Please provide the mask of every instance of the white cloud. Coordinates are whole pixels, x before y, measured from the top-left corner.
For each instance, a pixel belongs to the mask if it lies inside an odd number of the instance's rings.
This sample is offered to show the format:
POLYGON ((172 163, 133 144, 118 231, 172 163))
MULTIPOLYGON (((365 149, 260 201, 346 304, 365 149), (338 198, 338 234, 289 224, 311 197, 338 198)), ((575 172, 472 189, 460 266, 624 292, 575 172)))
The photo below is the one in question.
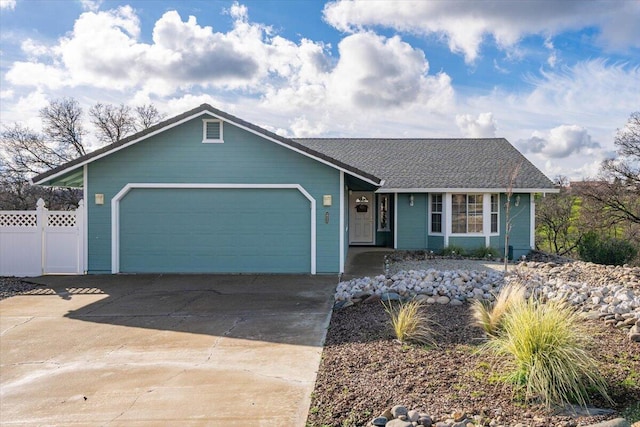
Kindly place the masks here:
POLYGON ((476 117, 470 114, 462 115, 456 115, 456 124, 465 137, 474 138, 490 138, 496 136, 497 124, 493 117, 493 113, 490 112, 486 113, 481 113, 476 117))
POLYGON ((10 10, 14 10, 16 6, 16 0, 0 0, 0 10, 8 9, 10 10))
POLYGON ((85 10, 86 11, 97 12, 103 2, 103 0, 79 0, 84 11, 85 10))
POLYGON ((524 152, 541 153, 550 158, 565 158, 571 155, 588 152, 591 149, 601 148, 600 144, 592 139, 588 132, 584 127, 576 125, 562 125, 552 129, 548 132, 534 132, 532 136, 526 140, 521 140, 516 143, 524 152))
POLYGON ((513 48, 524 36, 533 34, 542 35, 556 34, 562 31, 579 29, 594 26, 600 29, 599 39, 607 47, 617 49, 640 46, 640 27, 636 24, 640 18, 640 3, 632 1, 611 2, 607 1, 578 2, 572 1, 556 2, 552 8, 544 2, 529 1, 523 2, 506 2, 498 0, 445 2, 433 1, 377 1, 374 8, 368 0, 336 0, 324 6, 324 19, 339 30, 351 32, 378 26, 421 35, 436 35, 446 40, 451 51, 463 54, 467 63, 473 63, 480 54, 481 44, 490 37, 503 49, 513 48))

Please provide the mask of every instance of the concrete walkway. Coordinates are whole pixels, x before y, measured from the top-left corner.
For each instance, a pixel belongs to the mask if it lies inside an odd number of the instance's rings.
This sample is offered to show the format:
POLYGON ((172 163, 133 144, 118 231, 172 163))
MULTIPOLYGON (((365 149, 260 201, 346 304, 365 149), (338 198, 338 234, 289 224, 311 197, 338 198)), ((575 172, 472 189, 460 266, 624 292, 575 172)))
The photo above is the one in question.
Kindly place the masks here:
POLYGON ((373 247, 350 247, 347 254, 347 258, 345 264, 345 273, 342 275, 341 280, 349 280, 354 278, 365 277, 367 276, 372 277, 377 275, 384 274, 384 260, 386 255, 394 252, 394 249, 373 247))
POLYGON ((337 276, 314 276, 109 275, 68 277, 52 276, 35 279, 43 285, 28 295, 17 296, 0 301, 0 425, 59 425, 144 426, 150 425, 273 426, 304 426, 328 323, 337 276))

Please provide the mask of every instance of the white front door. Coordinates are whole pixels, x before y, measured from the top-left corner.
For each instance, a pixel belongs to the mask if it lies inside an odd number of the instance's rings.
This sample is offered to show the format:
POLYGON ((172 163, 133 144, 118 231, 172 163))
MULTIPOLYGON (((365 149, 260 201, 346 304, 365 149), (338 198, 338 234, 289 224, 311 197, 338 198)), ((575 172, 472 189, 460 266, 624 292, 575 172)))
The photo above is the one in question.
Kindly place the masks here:
POLYGON ((375 196, 373 192, 360 192, 352 191, 349 197, 349 244, 374 244, 374 222, 375 218, 374 211, 375 206, 374 201, 375 196))

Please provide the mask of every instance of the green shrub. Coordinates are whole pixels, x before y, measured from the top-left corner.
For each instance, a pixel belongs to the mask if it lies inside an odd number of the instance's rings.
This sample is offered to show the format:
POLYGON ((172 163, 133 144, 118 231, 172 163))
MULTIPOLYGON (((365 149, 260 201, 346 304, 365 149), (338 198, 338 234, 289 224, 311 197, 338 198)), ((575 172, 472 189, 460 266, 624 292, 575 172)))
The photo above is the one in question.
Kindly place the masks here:
POLYGON ((578 246, 578 254, 582 260, 599 264, 612 265, 622 265, 629 262, 634 259, 637 254, 637 249, 628 241, 612 238, 603 238, 599 236, 594 232, 590 231, 584 235, 578 246))
POLYGON ((471 304, 472 314, 475 321, 476 325, 480 326, 489 337, 494 337, 500 334, 502 327, 502 322, 505 315, 509 310, 513 304, 521 302, 525 299, 525 287, 519 284, 510 284, 503 287, 493 303, 483 300, 476 300, 471 304))
POLYGON ((419 344, 426 344, 433 343, 433 336, 434 334, 432 326, 433 322, 429 317, 424 309, 424 305, 419 301, 413 300, 405 303, 399 303, 394 306, 390 301, 388 306, 383 303, 385 310, 389 315, 392 328, 397 339, 403 343, 411 342, 419 344))
POLYGON ((441 254, 443 256, 464 256, 466 252, 464 248, 454 245, 450 245, 442 249, 441 254))
POLYGON ((491 259, 499 258, 500 254, 498 250, 491 247, 479 247, 470 252, 470 254, 472 257, 484 259, 488 258, 491 259))
POLYGON ((526 398, 539 397, 548 408, 554 405, 565 405, 571 402, 586 406, 590 391, 594 391, 611 401, 606 390, 606 384, 595 361, 586 350, 587 336, 578 329, 581 321, 577 312, 563 302, 551 301, 544 303, 529 298, 513 304, 505 314, 501 324, 502 333, 495 335, 486 343, 486 347, 502 358, 507 370, 507 377, 524 390, 526 398))

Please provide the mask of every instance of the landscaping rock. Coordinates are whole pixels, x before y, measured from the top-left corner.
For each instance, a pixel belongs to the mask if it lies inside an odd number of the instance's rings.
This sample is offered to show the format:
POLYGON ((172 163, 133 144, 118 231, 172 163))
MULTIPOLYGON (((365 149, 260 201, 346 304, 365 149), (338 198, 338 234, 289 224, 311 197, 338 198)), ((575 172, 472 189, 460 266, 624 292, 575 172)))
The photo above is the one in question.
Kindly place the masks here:
POLYGON ((394 419, 389 421, 386 425, 388 427, 413 427, 412 423, 408 421, 398 419, 394 419))
POLYGON ((387 425, 388 419, 385 417, 377 417, 372 420, 371 425, 374 426, 379 427, 383 427, 387 425))
POLYGON ((630 423, 626 420, 623 418, 619 418, 607 421, 606 421, 588 426, 586 427, 631 427, 630 423))

